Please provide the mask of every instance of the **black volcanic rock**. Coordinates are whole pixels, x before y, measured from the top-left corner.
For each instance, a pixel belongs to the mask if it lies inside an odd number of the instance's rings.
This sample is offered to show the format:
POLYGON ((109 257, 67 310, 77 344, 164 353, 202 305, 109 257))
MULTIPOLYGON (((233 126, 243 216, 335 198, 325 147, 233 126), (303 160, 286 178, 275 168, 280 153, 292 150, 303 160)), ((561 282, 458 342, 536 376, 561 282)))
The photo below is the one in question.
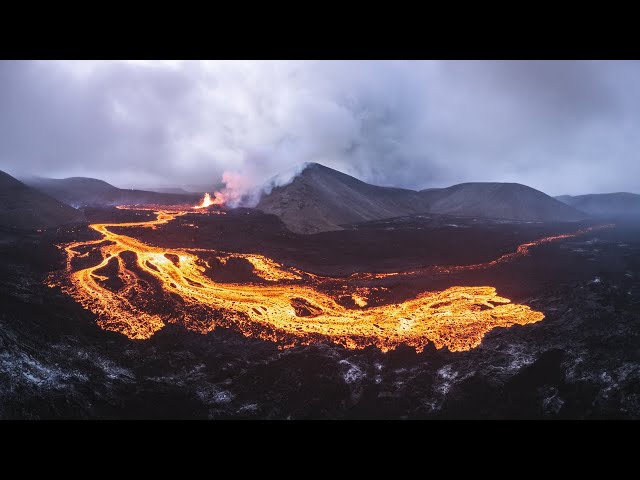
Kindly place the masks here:
POLYGON ((467 183, 441 189, 429 189, 418 192, 412 190, 370 185, 345 174, 312 162, 289 184, 275 188, 261 199, 256 208, 280 217, 289 229, 297 233, 312 233, 341 229, 343 225, 430 212, 465 217, 491 218, 520 221, 576 221, 586 218, 585 214, 541 192, 527 186, 513 183, 467 183))
MULTIPOLYGON (((248 337, 220 326, 204 336, 181 325, 181 296, 164 295, 149 278, 148 311, 170 313, 177 323, 170 323, 148 340, 132 340, 96 326, 96 317, 59 289, 47 286, 49 271, 64 268, 64 256, 55 245, 78 239, 99 238, 84 227, 59 228, 41 235, 25 234, 17 241, 0 243, 0 419, 207 419, 302 419, 306 418, 357 419, 557 419, 640 418, 640 223, 618 221, 616 227, 535 248, 531 255, 489 270, 463 272, 434 283, 430 277, 382 282, 391 289, 386 300, 398 301, 428 290, 438 290, 451 285, 495 285, 499 294, 546 314, 539 323, 491 330, 478 347, 462 353, 436 349, 431 343, 420 355, 407 345, 386 353, 372 347, 355 351, 327 342, 283 348, 274 342, 248 337)), ((219 215, 184 215, 156 230, 127 228, 128 234, 157 245, 175 241, 186 242, 184 230, 192 227, 198 247, 235 251, 239 247, 271 256, 265 245, 286 234, 278 261, 291 266, 297 248, 325 267, 327 276, 342 275, 344 263, 371 272, 371 261, 387 251, 396 270, 432 263, 443 264, 452 259, 417 257, 419 247, 430 253, 441 243, 452 251, 472 245, 452 258, 459 264, 475 261, 461 254, 489 255, 491 246, 508 252, 526 238, 569 231, 574 225, 503 224, 459 220, 452 226, 449 218, 432 225, 421 217, 420 223, 374 222, 365 228, 303 236, 284 231, 275 217, 248 210, 219 215)), ((314 311, 294 297, 291 305, 307 317, 314 311)), ((131 254, 124 254, 123 265, 138 271, 131 254)), ((99 257, 84 265, 100 263, 99 257)))
POLYGON ((566 195, 555 197, 556 199, 565 203, 577 209, 594 216, 640 216, 640 195, 626 192, 616 192, 618 193, 598 194, 591 194, 575 196, 566 195))
POLYGON ((4 172, 0 171, 0 226, 22 230, 31 230, 47 228, 84 221, 84 215, 79 211, 39 191, 29 187, 13 177, 4 172))
POLYGON ((433 189, 421 191, 429 200, 432 213, 471 217, 490 218, 523 221, 577 221, 585 219, 587 215, 539 191, 525 185, 514 183, 504 183, 464 183, 441 189, 433 189))
POLYGON ((195 204, 200 200, 200 194, 188 194, 164 193, 130 189, 121 189, 101 180, 82 177, 73 177, 62 179, 57 179, 38 177, 24 179, 25 183, 67 204, 75 207, 86 206, 100 206, 158 204, 166 205, 195 204))

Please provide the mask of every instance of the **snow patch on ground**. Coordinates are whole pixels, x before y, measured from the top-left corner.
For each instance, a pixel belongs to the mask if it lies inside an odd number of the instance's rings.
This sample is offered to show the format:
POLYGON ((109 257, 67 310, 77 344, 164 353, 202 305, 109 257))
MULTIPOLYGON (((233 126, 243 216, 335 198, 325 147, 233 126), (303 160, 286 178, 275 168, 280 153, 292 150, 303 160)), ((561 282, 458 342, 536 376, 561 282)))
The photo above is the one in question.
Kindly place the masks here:
POLYGON ((130 370, 117 365, 112 361, 103 357, 94 357, 94 363, 102 369, 106 376, 110 379, 117 379, 123 377, 130 379, 134 379, 135 377, 133 373, 130 370))
POLYGON ((436 385, 435 390, 442 395, 445 396, 453 385, 458 377, 459 373, 453 370, 452 365, 447 365, 437 370, 437 375, 440 382, 436 385))
POLYGON ((237 413, 254 413, 258 411, 260 406, 256 403, 252 403, 250 404, 246 404, 241 406, 237 411, 237 413))
POLYGON ((337 362, 341 365, 348 367, 345 373, 343 373, 343 377, 344 381, 348 384, 352 384, 366 377, 366 375, 361 368, 345 359, 344 359, 337 362))
POLYGON ((575 359, 573 364, 567 369, 566 378, 572 382, 592 382, 600 385, 600 391, 597 396, 599 400, 607 400, 612 392, 618 392, 624 385, 640 383, 640 365, 627 362, 614 369, 591 369, 585 362, 584 358, 581 356, 575 359), (584 364, 585 371, 579 368, 584 364))
POLYGON ((522 346, 513 344, 506 349, 506 353, 510 355, 511 359, 506 369, 510 372, 515 372, 519 370, 525 366, 531 365, 535 360, 535 356, 526 352, 522 346))
POLYGON ((208 385, 198 389, 196 392, 201 401, 207 404, 228 404, 233 400, 234 396, 231 392, 220 388, 214 385, 208 385))
POLYGON ((433 389, 434 395, 430 398, 424 400, 423 403, 427 410, 432 412, 441 409, 448 393, 455 384, 461 382, 474 375, 477 372, 473 369, 462 376, 458 371, 454 370, 453 365, 449 364, 442 367, 436 372, 433 389))
POLYGON ((12 383, 26 382, 40 387, 51 388, 61 388, 69 380, 73 379, 83 381, 88 381, 87 376, 75 370, 64 370, 56 366, 47 366, 27 354, 23 352, 16 354, 8 352, 2 352, 0 355, 0 371, 10 379, 12 383))
POLYGON ((584 363, 586 352, 582 352, 578 355, 574 353, 575 356, 572 364, 567 367, 565 371, 566 379, 573 382, 577 380, 582 380, 583 378, 578 372, 579 366, 584 363))

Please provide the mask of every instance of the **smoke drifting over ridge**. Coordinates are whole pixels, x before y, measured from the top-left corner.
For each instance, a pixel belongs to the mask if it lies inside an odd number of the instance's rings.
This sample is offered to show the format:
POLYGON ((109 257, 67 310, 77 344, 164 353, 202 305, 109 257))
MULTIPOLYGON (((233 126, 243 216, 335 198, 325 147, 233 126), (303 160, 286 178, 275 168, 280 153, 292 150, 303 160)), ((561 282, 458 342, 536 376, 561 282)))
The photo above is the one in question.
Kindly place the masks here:
POLYGON ((269 194, 273 188, 289 184, 300 172, 309 165, 309 162, 304 162, 277 174, 273 176, 266 181, 260 181, 260 173, 256 171, 249 166, 244 173, 226 172, 223 175, 223 179, 224 189, 215 192, 217 197, 222 197, 222 202, 232 207, 244 206, 249 207, 254 207, 259 201, 262 195, 269 194))
POLYGON ((640 164, 636 158, 640 141, 640 62, 363 61, 117 62, 52 61, 34 62, 4 61, 0 63, 0 168, 14 175, 93 176, 121 186, 216 184, 223 178, 235 199, 253 191, 273 176, 307 162, 318 162, 372 183, 419 189, 470 181, 507 181, 523 183, 553 195, 624 191, 639 192, 640 164))

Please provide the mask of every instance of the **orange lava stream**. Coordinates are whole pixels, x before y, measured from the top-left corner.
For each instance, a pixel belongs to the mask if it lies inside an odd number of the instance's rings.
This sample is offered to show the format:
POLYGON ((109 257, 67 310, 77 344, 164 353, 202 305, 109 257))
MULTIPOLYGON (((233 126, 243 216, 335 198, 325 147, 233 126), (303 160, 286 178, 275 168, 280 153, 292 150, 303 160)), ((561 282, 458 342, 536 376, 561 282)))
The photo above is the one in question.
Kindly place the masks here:
MULTIPOLYGON (((464 351, 479 345, 484 335, 493 328, 534 323, 542 320, 545 315, 497 295, 495 288, 490 286, 473 287, 457 286, 438 292, 426 292, 401 303, 368 307, 367 287, 345 286, 354 301, 354 308, 347 308, 316 287, 326 279, 284 266, 266 257, 255 254, 216 254, 221 264, 233 257, 245 259, 253 265, 255 274, 268 283, 217 283, 205 274, 210 265, 187 250, 154 247, 129 236, 109 231, 110 227, 140 227, 155 228, 189 211, 158 210, 156 220, 130 223, 94 224, 89 226, 105 237, 99 240, 73 242, 64 246, 67 253, 67 265, 64 273, 49 284, 56 285, 97 316, 100 328, 121 333, 132 339, 147 339, 168 323, 180 324, 189 330, 206 333, 219 326, 236 329, 245 335, 275 341, 284 347, 328 340, 349 348, 362 348, 373 344, 385 352, 401 344, 411 345, 421 352, 430 341, 438 348, 446 347, 451 351, 464 351), (96 265, 80 269, 73 267, 74 261, 90 254, 98 257, 96 265)), ((516 251, 486 264, 449 267, 433 267, 430 271, 484 268, 525 253, 533 246, 586 232, 550 237, 522 245, 516 251)), ((395 274, 357 274, 353 277, 369 279, 395 274)), ((202 249, 187 249, 191 251, 206 251, 202 249)))
POLYGON ((496 266, 500 264, 509 262, 519 257, 529 255, 531 248, 547 243, 570 238, 585 234, 596 230, 613 227, 613 224, 603 224, 589 227, 570 233, 546 237, 519 245, 515 252, 504 254, 494 260, 482 263, 465 265, 457 265, 443 266, 435 265, 402 272, 396 272, 378 273, 356 272, 348 277, 353 280, 368 279, 378 279, 404 275, 433 274, 452 273, 464 271, 480 270, 496 266))

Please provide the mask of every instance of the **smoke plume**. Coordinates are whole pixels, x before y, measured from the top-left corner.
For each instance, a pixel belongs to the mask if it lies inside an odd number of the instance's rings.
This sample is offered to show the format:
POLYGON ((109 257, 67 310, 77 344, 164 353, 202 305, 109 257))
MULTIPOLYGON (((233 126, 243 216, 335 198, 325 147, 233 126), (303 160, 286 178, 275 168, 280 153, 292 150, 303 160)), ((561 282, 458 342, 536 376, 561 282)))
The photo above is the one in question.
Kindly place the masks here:
POLYGON ((121 187, 198 185, 211 190, 223 180, 231 203, 252 203, 275 175, 307 162, 318 162, 376 184, 420 189, 470 181, 507 181, 524 183, 554 195, 638 190, 640 134, 640 62, 533 61, 245 61, 185 62, 47 61, 25 62, 1 61, 0 66, 0 168, 18 176, 95 176, 121 187))

